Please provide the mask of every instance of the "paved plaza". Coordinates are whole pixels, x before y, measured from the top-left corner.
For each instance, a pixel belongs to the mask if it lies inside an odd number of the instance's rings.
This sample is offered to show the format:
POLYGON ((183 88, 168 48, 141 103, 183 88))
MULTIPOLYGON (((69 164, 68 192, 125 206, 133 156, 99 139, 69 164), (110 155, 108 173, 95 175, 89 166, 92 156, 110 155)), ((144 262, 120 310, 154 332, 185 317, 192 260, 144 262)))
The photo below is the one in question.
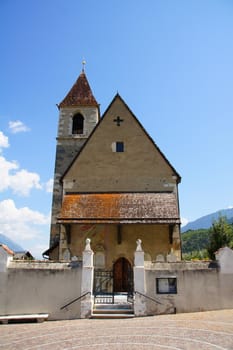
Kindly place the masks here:
POLYGON ((0 350, 11 350, 15 349, 19 350, 44 349, 42 350, 86 349, 104 350, 106 349, 121 350, 128 349, 132 350, 137 349, 150 349, 163 350, 167 349, 204 350, 224 349, 233 350, 233 310, 221 310, 208 312, 158 316, 128 319, 112 319, 101 320, 95 319, 60 321, 53 321, 41 323, 32 323, 0 325, 0 350))

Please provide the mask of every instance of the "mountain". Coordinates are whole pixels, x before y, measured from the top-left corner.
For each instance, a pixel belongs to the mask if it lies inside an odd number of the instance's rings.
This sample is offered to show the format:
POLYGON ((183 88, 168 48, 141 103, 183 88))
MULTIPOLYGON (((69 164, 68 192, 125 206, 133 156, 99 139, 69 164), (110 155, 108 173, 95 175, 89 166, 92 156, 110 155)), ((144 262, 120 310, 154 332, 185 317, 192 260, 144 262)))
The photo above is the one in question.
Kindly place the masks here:
POLYGON ((20 251, 24 251, 24 249, 19 245, 10 239, 6 236, 0 233, 0 244, 4 244, 8 246, 9 248, 15 252, 20 251))
POLYGON ((218 219, 220 215, 223 216, 224 216, 231 222, 233 222, 233 208, 229 209, 223 209, 205 216, 201 217, 194 221, 189 223, 180 229, 182 233, 187 231, 190 230, 207 229, 211 227, 213 222, 213 221, 218 219))

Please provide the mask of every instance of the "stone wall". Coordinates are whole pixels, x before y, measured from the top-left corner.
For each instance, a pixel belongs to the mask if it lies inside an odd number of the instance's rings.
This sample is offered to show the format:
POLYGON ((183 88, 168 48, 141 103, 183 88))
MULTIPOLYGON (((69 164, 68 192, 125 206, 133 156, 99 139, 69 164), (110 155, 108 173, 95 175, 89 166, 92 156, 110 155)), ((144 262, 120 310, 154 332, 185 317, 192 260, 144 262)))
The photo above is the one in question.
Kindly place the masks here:
POLYGON ((66 263, 38 262, 11 262, 5 271, 0 272, 0 315, 10 315, 40 313, 49 313, 49 319, 65 319, 80 318, 81 312, 81 301, 77 301, 71 305, 62 310, 60 308, 81 295, 81 287, 82 267, 74 262, 73 267, 66 263))
MULTIPOLYGON (((58 213, 59 215, 62 199, 62 186, 60 180, 63 175, 84 144, 97 123, 99 118, 99 112, 97 107, 83 107, 77 108, 62 108, 60 109, 58 130, 56 152, 53 195, 51 223, 50 247, 59 239, 60 233, 60 226, 56 224, 58 213), (84 133, 80 135, 72 135, 72 124, 73 116, 77 113, 81 113, 84 118, 84 133)), ((50 259, 59 259, 58 253, 56 251, 50 254, 50 259)))
POLYGON ((146 303, 146 314, 149 315, 171 313, 193 312, 222 309, 233 308, 233 300, 232 296, 233 284, 233 274, 223 274, 217 266, 211 268, 209 262, 182 262, 178 263, 155 263, 145 267, 145 275, 146 295, 156 300, 157 302, 144 298, 144 302, 146 303), (168 293, 160 294, 157 289, 156 280, 161 279, 176 278, 177 288, 176 293, 168 293))
MULTIPOLYGON (((221 253, 221 259, 217 262, 151 262, 147 262, 142 247, 142 242, 138 238, 134 259, 134 288, 135 292, 134 305, 135 316, 142 316, 172 313, 192 312, 233 308, 233 300, 232 296, 233 286, 233 271, 223 267, 232 265, 233 259, 232 249, 226 248, 221 253)), ((9 315, 43 313, 49 313, 49 320, 80 318, 90 318, 93 304, 92 292, 93 284, 93 253, 90 243, 90 239, 86 239, 86 245, 82 255, 82 265, 77 261, 65 263, 23 261, 11 261, 7 263, 3 258, 1 263, 5 261, 6 267, 1 269, 0 274, 0 315, 9 315), (60 310, 64 305, 85 294, 87 296, 60 310)))

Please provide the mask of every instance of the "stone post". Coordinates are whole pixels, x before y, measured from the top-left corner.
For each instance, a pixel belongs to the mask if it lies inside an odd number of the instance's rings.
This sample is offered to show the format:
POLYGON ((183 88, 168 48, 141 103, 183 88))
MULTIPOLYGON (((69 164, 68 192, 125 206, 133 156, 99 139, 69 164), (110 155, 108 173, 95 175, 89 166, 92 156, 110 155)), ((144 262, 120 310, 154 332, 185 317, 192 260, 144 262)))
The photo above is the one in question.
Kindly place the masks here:
POLYGON ((93 304, 93 300, 92 296, 93 290, 93 279, 94 273, 93 256, 93 252, 90 245, 91 240, 88 237, 86 240, 86 244, 85 248, 83 252, 83 261, 82 270, 81 291, 81 295, 83 295, 88 292, 90 293, 88 294, 81 299, 81 318, 90 318, 91 316, 93 304))
POLYGON ((60 240, 59 249, 59 261, 61 261, 65 260, 64 257, 64 251, 67 250, 67 246, 66 235, 65 226, 61 224, 60 225, 60 238, 59 242, 60 240))
POLYGON ((144 258, 144 251, 142 250, 141 243, 142 243, 140 239, 139 238, 136 242, 137 245, 136 250, 134 254, 134 287, 136 294, 135 292, 134 310, 135 316, 146 316, 146 302, 145 298, 142 294, 146 293, 145 277, 144 258))

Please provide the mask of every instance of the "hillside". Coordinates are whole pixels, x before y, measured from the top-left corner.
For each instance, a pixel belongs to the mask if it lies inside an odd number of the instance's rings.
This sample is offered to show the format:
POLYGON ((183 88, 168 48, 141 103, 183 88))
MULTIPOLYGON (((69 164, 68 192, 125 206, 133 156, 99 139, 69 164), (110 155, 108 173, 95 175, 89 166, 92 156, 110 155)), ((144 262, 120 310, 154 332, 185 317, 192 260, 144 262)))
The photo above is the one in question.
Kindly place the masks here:
POLYGON ((4 244, 8 246, 9 248, 15 252, 20 251, 24 251, 24 249, 19 245, 6 236, 0 233, 0 244, 4 244))
POLYGON ((182 252, 185 253, 190 253, 196 251, 200 251, 207 248, 207 247, 209 243, 209 238, 210 234, 208 229, 202 229, 198 230, 189 230, 182 234, 182 252))
POLYGON ((218 211, 199 218, 196 220, 189 223, 180 229, 182 233, 192 230, 206 229, 210 228, 213 222, 213 221, 218 219, 220 215, 222 216, 226 216, 229 221, 229 222, 233 222, 233 208, 229 209, 223 209, 218 211))

